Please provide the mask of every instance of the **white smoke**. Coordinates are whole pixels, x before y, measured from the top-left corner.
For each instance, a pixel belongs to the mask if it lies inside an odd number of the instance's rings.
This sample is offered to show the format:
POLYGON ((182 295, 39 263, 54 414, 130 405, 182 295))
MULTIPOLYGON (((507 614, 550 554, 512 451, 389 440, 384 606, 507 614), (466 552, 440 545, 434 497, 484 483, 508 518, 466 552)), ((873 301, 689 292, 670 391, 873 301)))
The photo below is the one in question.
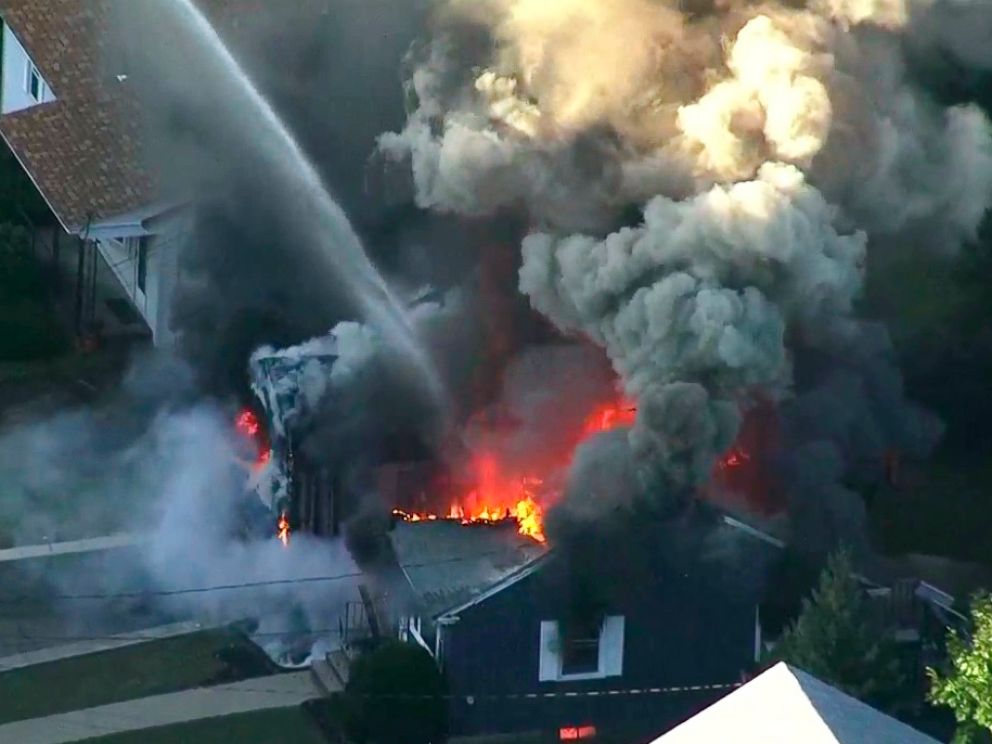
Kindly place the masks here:
POLYGON ((176 595, 169 600, 205 622, 222 623, 248 618, 257 621, 258 641, 277 658, 295 642, 294 633, 340 641, 336 629, 347 601, 357 601, 358 570, 341 540, 319 540, 303 534, 292 535, 287 548, 276 539, 274 519, 268 520, 268 529, 246 537, 239 513, 247 498, 238 469, 230 467, 237 457, 237 442, 232 441, 231 423, 217 411, 206 405, 158 418, 143 448, 142 467, 149 471, 147 487, 155 489, 150 508, 137 515, 135 530, 155 525, 140 553, 157 589, 166 591, 203 587, 241 587, 176 595))
MULTIPOLYGON (((302 637, 309 644, 318 636, 334 641, 346 601, 357 601, 357 570, 342 541, 321 541, 295 534, 287 549, 276 539, 274 518, 252 502, 244 487, 247 447, 233 427, 233 410, 201 400, 176 382, 190 378, 180 365, 146 359, 110 402, 27 421, 0 433, 0 482, 3 488, 2 512, 7 540, 23 545, 128 533, 137 541, 127 560, 106 561, 99 573, 72 571, 67 560, 56 574, 43 576, 57 593, 149 593, 148 602, 158 616, 191 617, 206 625, 256 620, 258 641, 278 657, 302 637), (341 580, 312 581, 342 575, 341 580)), ((115 624, 140 623, 140 618, 117 617, 115 624)), ((87 627, 87 634, 101 633, 100 627, 87 627)))
MULTIPOLYGON (((959 2, 954 22, 941 20, 947 0, 816 0, 798 8, 795 3, 687 3, 670 0, 447 0, 439 3, 435 36, 415 57, 409 87, 415 103, 404 130, 380 137, 380 149, 396 162, 409 162, 420 206, 468 215, 487 215, 512 206, 526 210, 534 228, 524 240, 520 288, 563 333, 584 335, 602 346, 639 407, 638 423, 628 437, 634 454, 667 484, 681 489, 706 479, 716 455, 735 439, 740 409, 755 392, 783 402, 795 393, 792 372, 798 346, 832 359, 857 348, 865 327, 855 317, 869 246, 910 234, 928 236, 936 250, 952 251, 974 235, 992 197, 992 138, 987 118, 974 106, 942 107, 912 82, 908 55, 945 47, 967 20, 980 28, 992 22, 992 3, 959 2), (639 226, 623 226, 633 205, 644 215, 639 226), (488 35, 488 47, 471 34, 488 35)), ((976 63, 987 50, 976 44, 961 50, 962 60, 976 63)), ((862 359, 866 370, 889 362, 871 354, 862 359)))

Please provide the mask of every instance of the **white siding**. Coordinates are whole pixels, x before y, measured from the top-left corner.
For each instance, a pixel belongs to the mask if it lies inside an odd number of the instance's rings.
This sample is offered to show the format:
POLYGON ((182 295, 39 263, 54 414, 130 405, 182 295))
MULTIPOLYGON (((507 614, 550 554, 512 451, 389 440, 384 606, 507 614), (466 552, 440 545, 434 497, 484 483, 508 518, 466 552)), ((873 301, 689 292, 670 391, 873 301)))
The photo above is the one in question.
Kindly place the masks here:
POLYGON ((3 43, 2 76, 0 94, 0 113, 7 114, 34 106, 38 104, 55 100, 55 96, 47 82, 39 75, 40 87, 38 100, 30 93, 30 74, 33 64, 25 50, 11 31, 10 27, 4 24, 3 29, 3 43))
POLYGON ((173 337, 169 328, 170 302, 175 286, 175 279, 178 268, 177 255, 181 241, 186 238, 178 225, 173 225, 173 229, 163 233, 145 236, 147 263, 144 290, 140 287, 138 279, 139 269, 139 249, 141 238, 137 237, 98 239, 97 244, 104 258, 113 271, 128 297, 144 319, 152 335, 155 346, 167 347, 172 344, 173 337))

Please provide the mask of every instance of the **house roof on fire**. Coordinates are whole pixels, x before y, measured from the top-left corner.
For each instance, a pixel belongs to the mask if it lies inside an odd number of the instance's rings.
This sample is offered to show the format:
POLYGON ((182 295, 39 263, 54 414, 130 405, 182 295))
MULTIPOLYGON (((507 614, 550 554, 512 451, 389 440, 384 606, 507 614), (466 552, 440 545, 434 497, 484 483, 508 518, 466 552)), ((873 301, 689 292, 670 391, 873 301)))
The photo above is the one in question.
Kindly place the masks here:
MULTIPOLYGON (((0 116, 0 133, 63 226, 70 232, 81 232, 88 223, 140 211, 153 205, 157 197, 157 181, 145 164, 141 131, 141 112, 132 84, 123 70, 115 70, 107 54, 112 41, 111 10, 116 0, 0 0, 0 15, 55 93, 55 100, 0 116)), ((328 0, 199 0, 198 4, 231 35, 259 24, 260 12, 326 12, 328 0)))
MULTIPOLYGON (((390 534, 396 558, 423 611, 429 616, 455 615, 500 593, 543 567, 556 553, 546 545, 519 534, 511 523, 500 525, 462 525, 457 522, 440 520, 436 521, 398 522, 390 534)), ((730 516, 702 508, 703 518, 715 518, 714 529, 702 548, 712 557, 723 551, 735 551, 745 544, 770 547, 774 552, 783 547, 784 543, 730 516)))
POLYGON ((464 526, 455 522, 441 520, 415 523, 400 522, 396 524, 390 535, 397 560, 424 612, 430 616, 436 616, 452 608, 482 597, 491 590, 531 572, 548 552, 544 545, 520 534, 511 526, 464 526))
MULTIPOLYGON (((482 525, 463 526, 455 521, 398 522, 390 534, 397 561, 423 612, 430 617, 453 616, 500 593, 548 564, 557 551, 518 534, 511 524, 498 526, 482 525)), ((722 559, 726 565, 741 573, 740 580, 744 581, 786 547, 784 541, 715 507, 700 505, 688 518, 696 524, 710 523, 702 543, 692 543, 694 551, 700 551, 710 559, 722 559)), ((912 593, 924 609, 934 615, 942 627, 956 626, 963 618, 953 607, 954 597, 923 581, 913 579, 912 593)), ((888 585, 857 574, 857 578, 882 609, 886 608, 893 590, 888 585)), ((675 531, 661 542, 677 552, 678 532, 696 532, 687 528, 691 522, 677 521, 666 526, 675 531)))
POLYGON ((869 744, 936 744, 936 740, 880 712, 794 667, 781 662, 652 743, 672 744, 733 741, 739 744, 869 744))

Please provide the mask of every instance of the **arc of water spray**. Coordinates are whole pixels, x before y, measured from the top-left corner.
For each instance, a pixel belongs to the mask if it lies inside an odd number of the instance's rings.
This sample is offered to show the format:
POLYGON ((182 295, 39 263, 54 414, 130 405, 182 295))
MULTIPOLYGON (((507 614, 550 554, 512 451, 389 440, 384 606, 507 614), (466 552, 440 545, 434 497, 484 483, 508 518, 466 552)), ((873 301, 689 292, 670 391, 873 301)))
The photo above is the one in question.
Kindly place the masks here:
POLYGON ((325 261, 347 289, 365 321, 378 331, 392 348, 404 357, 421 378, 421 382, 436 404, 445 408, 446 397, 438 371, 418 338, 405 310, 366 253, 357 234, 343 210, 332 197, 317 170, 271 104, 263 95, 232 54, 208 19, 192 0, 166 0, 176 11, 193 34, 214 56, 217 62, 231 78, 244 100, 257 115, 269 138, 268 145, 278 150, 276 162, 300 188, 300 196, 308 201, 318 229, 326 231, 327 243, 334 247, 334 253, 323 251, 325 261))

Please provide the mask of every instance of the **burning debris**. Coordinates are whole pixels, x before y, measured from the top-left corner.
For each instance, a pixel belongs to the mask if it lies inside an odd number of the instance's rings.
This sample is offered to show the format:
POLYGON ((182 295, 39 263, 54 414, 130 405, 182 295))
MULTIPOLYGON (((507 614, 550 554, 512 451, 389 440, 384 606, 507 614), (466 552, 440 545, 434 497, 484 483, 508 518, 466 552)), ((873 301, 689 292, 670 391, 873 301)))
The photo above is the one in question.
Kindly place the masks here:
MULTIPOLYGON (((467 526, 514 526, 519 533, 538 542, 546 542, 545 513, 562 499, 566 473, 579 446, 605 433, 631 428, 637 420, 637 405, 630 397, 612 395, 612 401, 590 402, 617 386, 607 379, 601 391, 587 390, 569 404, 575 407, 566 418, 558 415, 561 404, 555 390, 542 393, 529 372, 516 382, 517 389, 527 391, 522 401, 509 394, 506 410, 490 409, 471 417, 466 433, 465 454, 455 461, 469 463, 464 469, 455 464, 440 468, 448 471, 447 476, 416 474, 407 467, 393 474, 394 490, 382 492, 394 518, 406 522, 448 521, 467 526), (557 426, 552 436, 532 439, 533 420, 548 417, 557 426)), ((275 445, 266 444, 259 462, 269 462, 276 451, 279 465, 264 470, 268 485, 256 481, 256 490, 285 495, 267 502, 278 516, 277 535, 286 544, 291 524, 304 524, 300 517, 319 507, 310 501, 337 502, 341 493, 312 494, 299 484, 307 479, 299 469, 299 457, 292 454, 291 438, 300 438, 307 429, 301 425, 332 409, 335 391, 342 391, 357 370, 371 361, 373 338, 364 335, 356 325, 288 350, 263 349, 253 357, 254 387, 272 421, 275 445), (353 371, 342 377, 340 356, 342 336, 367 340, 357 347, 367 349, 346 365, 353 371)), ((265 442, 264 428, 251 410, 240 413, 237 428, 258 443, 265 442)), ((717 469, 734 468, 749 458, 746 452, 738 446, 717 463, 717 469)), ((568 369, 584 357, 569 352, 568 369)), ((558 349, 549 358, 563 358, 558 349)))
POLYGON ((240 411, 235 421, 235 428, 255 449, 257 453, 254 460, 250 464, 252 471, 258 471, 264 469, 271 459, 272 452, 268 444, 259 417, 250 409, 246 408, 240 411))
POLYGON ((515 523, 520 534, 545 543, 544 527, 544 510, 538 501, 538 490, 543 482, 536 478, 523 478, 507 481, 500 477, 496 460, 490 456, 481 456, 478 463, 479 475, 478 486, 461 498, 454 501, 446 513, 440 514, 417 512, 410 513, 398 508, 392 510, 393 516, 406 522, 433 521, 441 520, 455 522, 465 525, 495 525, 515 523))
POLYGON ((280 541, 284 547, 288 547, 291 529, 287 513, 283 512, 278 519, 276 536, 280 541))
POLYGON ((740 467, 749 462, 751 458, 749 454, 739 447, 735 446, 723 457, 718 461, 717 466, 720 470, 725 470, 740 467))
POLYGON ((484 449, 473 459, 474 485, 464 496, 454 501, 448 513, 448 518, 460 520, 464 523, 491 523, 515 519, 521 533, 541 542, 546 540, 544 525, 545 509, 554 505, 561 497, 561 476, 569 467, 575 449, 584 441, 601 433, 631 426, 636 416, 636 408, 631 401, 623 400, 600 404, 588 415, 561 459, 547 464, 545 472, 534 472, 508 477, 497 455, 484 449))

